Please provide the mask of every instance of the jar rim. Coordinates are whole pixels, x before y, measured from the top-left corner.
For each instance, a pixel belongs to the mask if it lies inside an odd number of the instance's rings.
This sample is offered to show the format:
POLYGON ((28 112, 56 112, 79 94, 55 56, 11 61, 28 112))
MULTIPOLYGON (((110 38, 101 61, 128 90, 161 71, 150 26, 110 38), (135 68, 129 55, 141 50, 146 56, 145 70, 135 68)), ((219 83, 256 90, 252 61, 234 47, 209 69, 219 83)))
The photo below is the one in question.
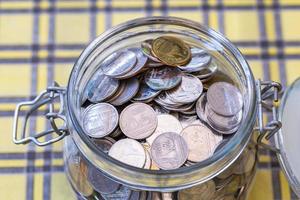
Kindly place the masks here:
POLYGON ((231 163, 235 161, 249 141, 252 134, 257 112, 256 96, 255 81, 251 70, 247 62, 241 53, 226 37, 210 28, 193 21, 186 19, 174 17, 148 17, 135 19, 118 25, 106 31, 90 43, 84 50, 74 65, 69 79, 67 93, 67 115, 73 127, 78 134, 73 134, 72 136, 78 148, 83 152, 90 162, 99 168, 103 172, 118 182, 123 183, 137 189, 168 191, 172 191, 189 187, 193 185, 201 183, 212 178, 226 169, 231 163), (188 167, 183 167, 178 169, 168 170, 161 170, 157 171, 138 168, 130 166, 112 158, 98 149, 85 134, 75 113, 76 106, 73 103, 73 92, 77 77, 80 70, 87 58, 97 46, 110 37, 119 33, 129 28, 154 24, 168 24, 170 23, 198 31, 205 32, 222 44, 226 46, 235 57, 241 66, 246 78, 249 104, 249 111, 244 119, 246 123, 242 123, 236 135, 243 132, 244 137, 236 137, 235 140, 230 139, 223 149, 215 153, 214 156, 204 161, 188 167), (136 172, 136 175, 141 175, 147 177, 148 181, 137 184, 129 180, 124 179, 125 174, 120 177, 107 169, 112 168, 111 165, 115 168, 113 171, 128 172, 136 172), (153 185, 158 176, 162 178, 173 178, 177 181, 176 185, 167 182, 162 186, 157 186, 153 185), (175 178, 189 177, 196 174, 200 177, 202 173, 202 177, 196 180, 184 180, 180 181, 175 178), (103 163, 104 159, 108 163, 103 163), (226 162, 223 158, 227 157, 226 162), (214 170, 211 169, 214 164, 214 170))

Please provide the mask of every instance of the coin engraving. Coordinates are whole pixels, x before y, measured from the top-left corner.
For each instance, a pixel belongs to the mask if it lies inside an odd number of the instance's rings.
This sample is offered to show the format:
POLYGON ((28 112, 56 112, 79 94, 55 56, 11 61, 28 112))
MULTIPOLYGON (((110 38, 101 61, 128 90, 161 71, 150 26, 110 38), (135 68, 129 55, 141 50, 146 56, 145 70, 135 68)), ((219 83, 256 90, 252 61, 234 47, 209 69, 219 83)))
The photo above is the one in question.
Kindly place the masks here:
POLYGON ((159 168, 167 170, 170 169, 174 169, 178 168, 183 165, 186 160, 188 156, 188 147, 186 142, 180 135, 176 133, 168 132, 169 133, 164 133, 158 136, 153 142, 151 148, 151 157, 154 161, 159 167, 159 168))
POLYGON ((87 108, 84 113, 83 116, 83 127, 86 133, 90 136, 94 138, 99 138, 104 137, 108 135, 115 129, 118 124, 118 118, 119 118, 117 110, 111 105, 107 103, 98 103, 87 108))
POLYGON ((133 103, 125 108, 122 112, 120 116, 120 127, 122 131, 127 137, 135 139, 143 139, 150 136, 153 133, 157 126, 157 117, 155 112, 152 107, 146 104, 142 103, 133 103))
POLYGON ((214 134, 211 130, 204 125, 203 124, 201 124, 196 125, 190 125, 183 129, 181 133, 182 137, 184 138, 188 145, 189 151, 188 160, 194 162, 199 162, 204 160, 212 156, 214 151, 214 150, 219 143, 222 139, 222 137, 223 136, 214 134))
POLYGON ((154 68, 145 73, 145 82, 148 86, 154 90, 168 90, 177 86, 181 81, 181 77, 182 75, 180 70, 176 68, 168 67, 164 67, 160 68, 154 68))
POLYGON ((167 92, 166 94, 170 97, 173 102, 184 103, 188 103, 196 101, 199 98, 203 91, 203 86, 200 80, 197 78, 191 75, 184 75, 182 78, 182 80, 180 86, 172 90, 168 91, 167 92))
POLYGON ((152 51, 155 56, 161 61, 166 64, 170 66, 174 66, 183 65, 190 61, 191 56, 191 52, 189 47, 180 39, 175 37, 169 36, 162 36, 153 40, 152 45, 152 51))

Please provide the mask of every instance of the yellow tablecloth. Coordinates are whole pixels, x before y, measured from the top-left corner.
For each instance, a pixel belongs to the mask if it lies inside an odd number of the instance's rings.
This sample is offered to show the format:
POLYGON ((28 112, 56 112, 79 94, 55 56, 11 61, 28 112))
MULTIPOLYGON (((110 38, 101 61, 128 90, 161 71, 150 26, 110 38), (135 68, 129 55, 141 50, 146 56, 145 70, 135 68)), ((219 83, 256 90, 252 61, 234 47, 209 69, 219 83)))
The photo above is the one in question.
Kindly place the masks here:
MULTIPOLYGON (((254 73, 256 78, 269 79, 281 82, 285 86, 291 83, 296 77, 300 76, 300 1, 294 0, 269 0, 263 1, 257 0, 215 0, 209 1, 173 0, 131 1, 127 0, 111 1, 71 1, 67 0, 55 1, 1 0, 0 5, 0 149, 0 200, 42 199, 65 200, 75 198, 63 172, 62 147, 62 142, 43 148, 36 147, 32 145, 21 145, 17 146, 12 143, 12 129, 13 113, 16 102, 31 99, 55 80, 62 85, 66 85, 70 71, 74 62, 86 45, 90 41, 105 30, 124 21, 139 17, 159 15, 183 17, 205 24, 221 32, 237 45, 246 57, 254 73)), ((263 150, 260 153, 259 170, 249 200, 296 199, 296 196, 292 193, 273 153, 263 150)), ((31 132, 45 129, 45 122, 41 112, 31 120, 28 127, 31 132)))

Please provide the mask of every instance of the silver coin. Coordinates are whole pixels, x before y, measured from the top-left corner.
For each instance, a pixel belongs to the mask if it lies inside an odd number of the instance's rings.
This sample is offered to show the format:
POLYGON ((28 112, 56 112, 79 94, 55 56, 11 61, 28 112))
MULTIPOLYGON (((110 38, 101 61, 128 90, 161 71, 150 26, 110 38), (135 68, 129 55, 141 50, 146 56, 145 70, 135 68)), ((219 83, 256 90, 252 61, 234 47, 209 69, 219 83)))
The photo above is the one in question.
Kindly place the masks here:
POLYGON ((156 97, 160 92, 159 90, 155 90, 151 89, 148 85, 144 84, 141 84, 137 93, 133 98, 133 100, 138 101, 143 101, 156 97))
POLYGON ((117 127, 118 123, 118 119, 119 117, 118 112, 115 107, 107 103, 99 103, 88 107, 84 112, 83 117, 83 128, 88 136, 95 138, 100 138, 104 137, 108 135, 117 127))
POLYGON ((96 191, 102 194, 110 194, 115 192, 119 189, 121 185, 118 183, 105 176, 104 174, 95 167, 91 165, 89 165, 88 170, 88 179, 90 183, 96 191))
POLYGON ((127 102, 136 95, 139 89, 139 82, 137 78, 132 78, 130 79, 125 81, 125 87, 124 89, 119 96, 111 101, 110 102, 112 105, 119 106, 127 102))
MULTIPOLYGON (((201 70, 207 67, 211 61, 212 59, 210 55, 204 50, 200 49, 196 49, 198 50, 193 51, 198 53, 192 53, 192 55, 191 59, 189 63, 183 66, 178 66, 181 70, 189 72, 196 72, 201 70)), ((193 47, 192 49, 194 49, 193 47)), ((193 52, 192 50, 191 52, 193 52)))
POLYGON ((174 107, 182 105, 183 104, 173 102, 166 93, 167 92, 164 92, 157 96, 156 100, 155 98, 155 103, 156 101, 159 105, 164 106, 174 107))
POLYGON ((222 140, 222 136, 214 134, 210 129, 203 124, 198 124, 200 125, 190 125, 183 129, 181 133, 182 137, 184 138, 187 143, 189 150, 188 160, 194 162, 200 162, 212 156, 215 148, 222 140))
POLYGON ((143 146, 138 142, 132 139, 131 139, 125 138, 127 139, 123 139, 119 140, 113 145, 109 151, 109 155, 117 160, 129 165, 141 168, 143 167, 146 161, 146 154, 143 146))
POLYGON ((216 113, 212 110, 209 104, 206 104, 205 110, 206 108, 207 112, 207 119, 217 127, 222 130, 231 130, 237 127, 240 123, 242 119, 242 114, 243 114, 242 110, 237 113, 236 115, 230 116, 223 116, 216 113))
POLYGON ((127 187, 122 185, 120 188, 120 189, 115 192, 111 194, 101 194, 102 197, 106 200, 129 200, 132 190, 131 190, 127 187))
POLYGON ((195 101, 199 98, 203 91, 203 86, 200 80, 196 77, 189 74, 185 74, 182 78, 181 84, 176 88, 172 90, 166 92, 166 94, 170 97, 173 102, 182 103, 191 103, 195 101))
POLYGON ((201 70, 197 72, 194 72, 193 75, 197 77, 203 82, 203 80, 207 81, 211 79, 210 78, 218 71, 217 63, 213 60, 212 60, 208 67, 204 68, 201 70))
POLYGON ((129 50, 135 53, 137 60, 137 61, 133 68, 127 73, 121 76, 118 76, 114 78, 121 79, 126 79, 134 76, 141 72, 143 68, 146 64, 148 60, 148 57, 145 56, 140 48, 130 48, 129 50))
POLYGON ((101 70, 97 70, 96 72, 87 84, 87 86, 85 88, 85 92, 84 92, 89 100, 90 101, 95 103, 103 101, 111 97, 117 90, 119 85, 119 81, 111 78, 105 75, 101 70))
POLYGON ((204 95, 203 93, 197 101, 196 104, 196 111, 197 115, 201 121, 206 122, 207 120, 207 118, 205 114, 205 108, 207 101, 206 97, 206 93, 204 93, 204 95))
POLYGON ((101 66, 105 75, 112 77, 117 77, 125 74, 129 72, 135 65, 137 61, 137 59, 135 53, 131 51, 127 50, 120 50, 116 52, 115 52, 106 58, 101 64, 101 66))
POLYGON ((151 157, 153 161, 162 169, 168 170, 172 169, 176 169, 183 165, 186 160, 187 160, 188 154, 189 153, 187 144, 183 138, 178 134, 177 133, 167 132, 169 133, 164 133, 158 136, 153 142, 151 148, 151 157))
POLYGON ((142 51, 149 59, 157 63, 161 63, 157 58, 153 56, 151 52, 152 52, 152 41, 154 40, 150 39, 152 40, 147 40, 143 42, 142 43, 141 45, 142 51))
POLYGON ((219 127, 219 126, 215 124, 215 122, 211 120, 212 119, 208 117, 208 111, 207 107, 208 103, 205 107, 205 110, 206 120, 207 118, 206 122, 211 128, 219 133, 227 135, 230 134, 234 134, 232 133, 236 132, 239 127, 240 126, 237 126, 231 129, 224 129, 223 127, 219 127))
POLYGON ((208 103, 215 112, 221 115, 227 116, 231 116, 236 114, 242 109, 243 105, 243 99, 242 95, 238 89, 238 88, 231 84, 224 82, 217 82, 210 86, 207 92, 207 99, 208 103))
POLYGON ((145 83, 151 88, 155 90, 167 90, 175 87, 179 84, 180 84, 182 76, 182 72, 177 68, 173 67, 163 67, 161 68, 154 68, 146 72, 145 77, 145 83))

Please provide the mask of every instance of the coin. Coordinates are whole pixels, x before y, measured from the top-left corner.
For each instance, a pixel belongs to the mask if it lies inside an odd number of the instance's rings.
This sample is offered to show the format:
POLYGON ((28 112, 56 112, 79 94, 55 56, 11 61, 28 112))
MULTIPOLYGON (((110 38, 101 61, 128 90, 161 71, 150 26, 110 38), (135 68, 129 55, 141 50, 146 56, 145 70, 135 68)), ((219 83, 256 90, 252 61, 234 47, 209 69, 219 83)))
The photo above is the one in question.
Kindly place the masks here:
POLYGON ((106 99, 107 102, 110 102, 118 98, 123 92, 127 83, 125 82, 127 81, 121 81, 119 85, 119 86, 116 91, 110 98, 106 99))
POLYGON ((197 77, 203 82, 203 79, 205 82, 211 80, 212 76, 215 75, 218 70, 217 64, 213 59, 210 64, 205 68, 204 68, 199 71, 193 73, 193 75, 197 77))
POLYGON ((121 185, 118 183, 105 176, 104 174, 95 167, 91 165, 89 165, 88 170, 88 179, 90 183, 97 192, 106 194, 110 194, 115 192, 119 189, 121 185))
POLYGON ((201 124, 196 125, 190 125, 183 129, 181 133, 182 137, 184 138, 188 145, 189 151, 188 160, 194 162, 199 162, 204 160, 212 156, 214 151, 214 150, 219 143, 222 139, 222 136, 214 134, 211 130, 204 125, 203 124, 201 124))
POLYGON ((160 61, 152 55, 152 45, 151 45, 153 41, 154 40, 147 40, 141 43, 142 52, 145 54, 143 55, 145 55, 151 60, 155 63, 158 63, 156 64, 160 63, 160 61))
POLYGON ((234 85, 224 82, 217 82, 210 86, 207 92, 207 100, 212 109, 212 110, 221 115, 227 116, 231 116, 236 114, 242 109, 243 105, 243 100, 242 96, 240 92, 234 85))
POLYGON ((153 133, 157 126, 157 117, 155 112, 152 107, 144 103, 133 103, 126 107, 121 113, 120 118, 120 122, 119 124, 122 131, 127 137, 135 139, 143 139, 150 136, 153 133))
POLYGON ((113 53, 104 60, 101 64, 102 69, 104 74, 111 77, 117 77, 125 74, 129 72, 135 65, 137 61, 137 59, 135 53, 131 51, 127 50, 120 50, 118 51, 113 53))
POLYGON ((178 68, 166 67, 163 67, 159 68, 153 68, 145 73, 145 82, 148 86, 154 90, 168 90, 177 86, 181 81, 182 74, 180 70, 178 68))
POLYGON ((119 85, 119 81, 111 78, 107 76, 100 70, 98 70, 90 80, 87 84, 86 88, 85 89, 85 93, 89 101, 96 103, 104 100, 107 99, 113 95, 117 90, 119 85))
POLYGON ((183 165, 186 160, 188 156, 188 147, 186 142, 179 134, 170 132, 169 132, 159 135, 153 142, 151 148, 151 157, 158 166, 162 169, 168 170, 172 169, 176 169, 183 165))
POLYGON ((213 200, 213 199, 215 192, 215 184, 213 180, 209 180, 211 181, 208 181, 199 185, 192 187, 188 189, 180 190, 178 193, 178 200, 213 200))
POLYGON ((203 86, 200 80, 192 75, 187 74, 183 76, 182 75, 182 80, 180 86, 172 90, 166 92, 166 94, 170 97, 173 102, 184 103, 190 103, 195 101, 199 98, 202 93, 203 89, 203 86))
MULTIPOLYGON (((181 66, 178 66, 181 70, 189 72, 197 72, 202 70, 208 66, 212 59, 210 55, 204 50, 199 49, 198 51, 197 49, 197 53, 192 53, 192 56, 190 62, 185 65, 181 66)), ((193 47, 192 49, 194 49, 193 47)))
POLYGON ((110 101, 110 103, 116 106, 119 106, 127 102, 137 94, 139 87, 139 81, 135 78, 131 78, 125 82, 125 86, 123 91, 122 91, 118 97, 110 101))
POLYGON ((153 40, 152 45, 152 53, 162 62, 167 65, 171 66, 175 66, 184 65, 189 62, 189 61, 191 57, 191 52, 189 46, 184 43, 181 39, 175 37, 169 36, 162 36, 153 40))
POLYGON ((158 124, 157 122, 157 127, 154 132, 150 137, 146 138, 146 140, 151 146, 153 142, 159 135, 160 135, 167 132, 171 132, 179 134, 181 132, 182 128, 181 124, 178 119, 173 116, 169 114, 159 114, 158 116, 157 114, 157 118, 158 124))
POLYGON ((115 129, 118 124, 118 118, 119 116, 117 111, 116 108, 111 105, 107 103, 99 103, 88 107, 84 112, 83 117, 83 128, 85 131, 85 133, 91 137, 96 138, 100 138, 104 137, 108 135, 115 129))
POLYGON ((146 64, 148 60, 149 59, 145 56, 140 48, 130 48, 129 50, 135 53, 137 60, 136 64, 134 66, 130 71, 123 75, 115 77, 118 79, 126 79, 134 76, 138 74, 143 68, 146 64))
POLYGON ((240 123, 242 119, 242 110, 237 113, 236 115, 230 116, 223 116, 216 113, 212 110, 209 104, 206 104, 205 110, 206 108, 207 112, 207 119, 217 127, 222 130, 226 131, 227 130, 231 130, 238 126, 240 123))
POLYGON ((175 200, 174 193, 168 192, 163 192, 165 193, 161 193, 162 199, 163 200, 175 200))
POLYGON ((122 185, 120 188, 120 189, 115 192, 111 194, 101 194, 102 197, 106 200, 127 200, 129 199, 132 192, 132 190, 131 190, 127 187, 122 185))
POLYGON ((145 84, 141 84, 137 93, 133 98, 133 100, 138 101, 143 101, 148 100, 157 96, 160 92, 160 90, 154 90, 150 88, 150 87, 145 84))
POLYGON ((76 190, 76 191, 82 195, 87 197, 92 195, 94 192, 92 185, 89 182, 87 178, 87 167, 86 165, 80 156, 79 155, 76 157, 71 157, 74 159, 69 159, 67 162, 67 175, 71 176, 70 177, 69 180, 71 181, 72 185, 76 190))
POLYGON ((144 149, 142 145, 138 142, 132 139, 123 139, 119 140, 114 144, 113 145, 109 151, 109 155, 117 160, 129 165, 141 168, 144 166, 146 159, 146 154, 144 149))
POLYGON ((101 139, 93 139, 93 141, 99 149, 100 148, 103 152, 108 153, 108 152, 111 147, 115 142, 112 138, 110 139, 112 140, 109 140, 105 138, 101 139), (113 140, 114 142, 112 142, 113 140))
POLYGON ((236 132, 239 127, 240 126, 233 127, 232 129, 228 129, 220 127, 217 125, 216 124, 213 120, 212 122, 212 119, 208 117, 208 111, 207 107, 208 103, 205 108, 205 113, 207 120, 206 122, 211 128, 219 133, 226 135, 232 134, 232 133, 236 132))

